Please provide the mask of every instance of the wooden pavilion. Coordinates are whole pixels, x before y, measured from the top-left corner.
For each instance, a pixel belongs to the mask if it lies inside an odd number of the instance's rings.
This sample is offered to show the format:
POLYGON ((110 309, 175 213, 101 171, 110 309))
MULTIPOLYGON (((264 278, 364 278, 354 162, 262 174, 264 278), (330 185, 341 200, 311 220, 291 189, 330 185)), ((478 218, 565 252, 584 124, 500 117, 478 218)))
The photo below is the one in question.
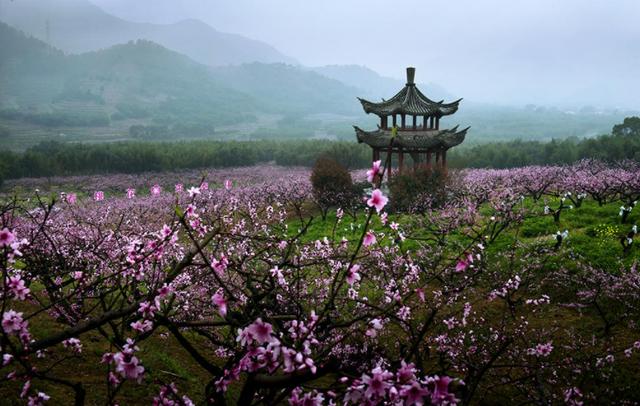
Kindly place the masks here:
MULTIPOLYGON (((398 165, 401 173, 404 169, 404 154, 408 153, 412 157, 414 169, 420 166, 432 169, 432 158, 435 154, 435 167, 446 170, 446 156, 447 150, 463 142, 469 127, 459 131, 457 126, 450 129, 440 129, 440 118, 457 112, 461 99, 448 103, 432 101, 421 92, 414 83, 415 68, 407 67, 407 82, 404 88, 390 99, 379 103, 375 103, 359 98, 364 110, 367 114, 372 113, 380 117, 380 123, 376 131, 365 131, 354 125, 359 144, 364 142, 373 148, 373 161, 379 160, 381 151, 390 154, 396 153, 398 157, 398 165)), ((391 177, 391 165, 389 165, 387 176, 391 177)))

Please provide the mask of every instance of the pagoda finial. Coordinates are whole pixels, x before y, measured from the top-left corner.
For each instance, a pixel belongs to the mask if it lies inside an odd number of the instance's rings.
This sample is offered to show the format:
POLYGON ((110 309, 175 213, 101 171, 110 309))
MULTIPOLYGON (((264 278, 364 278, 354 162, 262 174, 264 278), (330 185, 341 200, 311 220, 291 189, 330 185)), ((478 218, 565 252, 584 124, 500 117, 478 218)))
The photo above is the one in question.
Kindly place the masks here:
POLYGON ((406 68, 407 78, 407 85, 414 85, 415 71, 415 67, 408 67, 406 68))

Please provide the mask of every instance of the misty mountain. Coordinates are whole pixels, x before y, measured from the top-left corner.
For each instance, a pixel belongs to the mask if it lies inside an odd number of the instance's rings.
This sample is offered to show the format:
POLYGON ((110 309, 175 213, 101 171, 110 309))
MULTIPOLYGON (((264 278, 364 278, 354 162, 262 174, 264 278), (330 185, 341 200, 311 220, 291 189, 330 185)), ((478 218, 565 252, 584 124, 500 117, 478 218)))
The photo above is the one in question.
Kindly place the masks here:
POLYGON ((300 116, 316 113, 348 114, 357 112, 356 89, 313 72, 282 64, 265 64, 257 63, 214 68, 200 64, 185 56, 149 41, 140 40, 78 55, 68 55, 5 24, 0 23, 0 97, 0 111, 4 118, 16 118, 43 125, 102 126, 125 120, 137 120, 147 123, 170 125, 178 123, 212 126, 255 121, 255 114, 265 113, 300 116))
POLYGON ((79 53, 97 50, 139 39, 149 40, 186 55, 200 63, 213 66, 254 62, 295 64, 296 60, 284 55, 268 44, 238 35, 220 32, 200 21, 191 19, 172 24, 154 24, 129 22, 111 15, 86 0, 0 0, 0 20, 36 37, 66 52, 79 53))
POLYGON ((234 89, 250 94, 259 100, 261 106, 265 111, 276 112, 306 113, 310 114, 317 113, 359 114, 361 110, 360 104, 356 100, 359 90, 338 80, 332 79, 318 73, 297 67, 281 64, 268 64, 255 63, 238 66, 217 67, 211 69, 215 77, 234 89))
POLYGON ((78 55, 66 55, 36 39, 28 37, 5 24, 0 24, 0 43, 7 45, 0 48, 0 82, 4 91, 0 94, 0 101, 3 111, 14 111, 21 114, 27 114, 30 120, 54 125, 60 120, 74 124, 90 124, 87 120, 107 125, 109 118, 119 119, 132 118, 152 118, 185 122, 194 121, 223 122, 242 118, 241 113, 257 112, 257 105, 250 96, 227 87, 214 79, 206 66, 199 64, 184 56, 148 41, 138 41, 116 46, 104 50, 78 55))
MULTIPOLYGON (((366 66, 356 65, 328 65, 319 67, 309 68, 313 71, 325 76, 342 82, 359 90, 359 96, 376 100, 383 98, 389 98, 396 94, 405 85, 405 81, 387 77, 381 75, 366 66)), ((417 82, 420 89, 429 97, 437 101, 444 99, 447 101, 459 98, 452 95, 439 85, 432 83, 426 83, 420 81, 420 75, 426 73, 417 71, 417 82)))

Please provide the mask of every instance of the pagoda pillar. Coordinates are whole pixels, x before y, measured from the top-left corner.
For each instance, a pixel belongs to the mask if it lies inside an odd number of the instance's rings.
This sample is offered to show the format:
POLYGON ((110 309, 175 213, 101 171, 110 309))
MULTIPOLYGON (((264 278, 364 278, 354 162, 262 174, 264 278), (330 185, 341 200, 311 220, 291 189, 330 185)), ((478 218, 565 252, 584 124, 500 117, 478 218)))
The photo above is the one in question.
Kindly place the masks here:
POLYGON ((425 115, 423 117, 423 130, 429 129, 428 128, 428 117, 429 116, 425 115))
POLYGON ((405 124, 406 118, 405 114, 401 114, 401 128, 404 130, 406 128, 405 124))
POLYGON ((402 173, 403 173, 404 163, 404 154, 402 148, 400 148, 399 151, 398 161, 399 167, 399 172, 402 173))
POLYGON ((396 127, 397 123, 396 116, 396 114, 393 114, 392 119, 392 123, 393 127, 396 127))
POLYGON ((413 117, 413 121, 412 126, 413 130, 416 130, 417 124, 417 116, 415 115, 411 116, 413 117))
POLYGON ((435 119, 435 129, 438 130, 439 130, 439 119, 441 118, 437 117, 435 119))
POLYGON ((445 150, 443 151, 442 152, 442 170, 446 175, 447 169, 446 152, 448 151, 445 150))
POLYGON ((385 129, 386 127, 386 116, 380 116, 381 121, 380 124, 381 129, 385 129))
POLYGON ((387 171, 387 180, 389 181, 391 180, 392 170, 392 154, 391 147, 387 153, 387 160, 388 164, 387 171))
POLYGON ((437 168, 439 168, 441 163, 441 153, 440 151, 436 151, 435 166, 437 168))

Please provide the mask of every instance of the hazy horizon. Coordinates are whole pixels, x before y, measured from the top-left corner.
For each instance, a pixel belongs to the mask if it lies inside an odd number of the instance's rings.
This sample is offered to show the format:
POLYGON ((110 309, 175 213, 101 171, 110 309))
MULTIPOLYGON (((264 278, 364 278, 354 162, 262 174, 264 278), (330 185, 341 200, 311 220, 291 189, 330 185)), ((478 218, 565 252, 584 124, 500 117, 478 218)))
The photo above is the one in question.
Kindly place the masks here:
POLYGON ((418 81, 438 83, 455 96, 481 102, 508 104, 591 105, 639 109, 640 105, 640 87, 634 73, 640 70, 640 55, 637 50, 640 39, 640 28, 635 22, 640 14, 640 3, 628 0, 583 2, 576 0, 561 2, 551 0, 512 2, 498 0, 439 3, 414 0, 401 0, 391 5, 380 0, 343 2, 334 0, 310 3, 287 0, 261 1, 257 0, 221 1, 188 0, 177 2, 169 0, 90 0, 95 4, 121 18, 142 22, 169 23, 191 18, 199 19, 224 32, 236 33, 266 42, 306 66, 341 64, 365 65, 386 76, 402 79, 405 66, 416 66, 418 81))

